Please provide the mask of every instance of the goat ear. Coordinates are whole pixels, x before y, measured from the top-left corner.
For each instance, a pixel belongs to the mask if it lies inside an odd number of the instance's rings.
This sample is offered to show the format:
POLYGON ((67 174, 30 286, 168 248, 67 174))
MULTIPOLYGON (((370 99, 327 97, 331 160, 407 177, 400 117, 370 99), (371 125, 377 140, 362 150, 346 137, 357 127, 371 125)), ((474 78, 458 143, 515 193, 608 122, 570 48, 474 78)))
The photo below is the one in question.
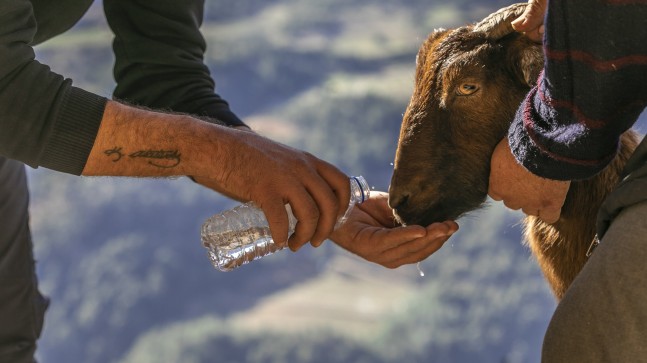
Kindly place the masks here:
POLYGON ((535 43, 526 37, 521 35, 520 35, 509 45, 508 60, 508 64, 512 66, 513 71, 519 80, 531 87, 535 86, 540 73, 543 68, 543 53, 541 45, 535 43))

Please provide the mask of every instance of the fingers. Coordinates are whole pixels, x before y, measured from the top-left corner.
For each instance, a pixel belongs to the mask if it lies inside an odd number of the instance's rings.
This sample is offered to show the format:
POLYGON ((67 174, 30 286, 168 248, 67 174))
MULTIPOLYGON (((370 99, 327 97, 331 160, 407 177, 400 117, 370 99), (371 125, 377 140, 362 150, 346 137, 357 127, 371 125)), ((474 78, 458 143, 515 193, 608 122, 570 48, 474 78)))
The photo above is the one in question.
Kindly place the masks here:
POLYGON ((314 200, 316 210, 312 212, 311 217, 317 217, 304 220, 300 216, 296 216, 299 221, 298 226, 305 224, 303 223, 313 224, 304 229, 310 231, 314 226, 314 232, 309 239, 304 240, 303 243, 298 244, 294 241, 295 244, 290 243, 290 247, 294 252, 309 241, 315 247, 319 247, 332 232, 337 221, 340 203, 336 195, 322 179, 314 182, 317 184, 316 188, 309 190, 310 195, 314 200))
POLYGON ((304 190, 298 197, 288 200, 288 201, 297 220, 294 232, 288 239, 288 245, 292 251, 296 251, 305 244, 313 239, 317 230, 320 219, 320 209, 315 201, 310 194, 304 190))
POLYGON ((272 238, 276 244, 282 247, 288 242, 288 235, 289 221, 285 206, 280 200, 273 202, 270 201, 259 205, 259 206, 263 211, 266 217, 271 232, 272 238))
POLYGON ((440 249, 449 238, 449 236, 443 236, 435 238, 427 243, 424 249, 420 250, 405 257, 389 262, 385 267, 391 268, 395 268, 400 267, 404 265, 412 264, 420 262, 424 260, 440 249))
POLYGON ((529 31, 525 32, 526 36, 532 40, 537 43, 541 43, 543 39, 544 31, 544 25, 540 25, 540 26, 529 31))
POLYGON ((392 220, 387 224, 380 223, 374 216, 382 208, 382 204, 386 202, 378 197, 377 203, 361 205, 367 209, 355 208, 351 214, 348 221, 331 235, 331 239, 339 246, 371 262, 390 268, 395 268, 405 264, 419 262, 438 250, 447 239, 458 230, 458 224, 452 221, 432 224, 426 228, 418 225, 400 226, 395 226, 392 220))
POLYGON ((380 255, 391 251, 409 243, 412 241, 419 241, 428 235, 425 227, 413 225, 414 226, 398 227, 391 229, 385 229, 379 232, 382 234, 378 243, 374 248, 376 251, 380 251, 380 255))
POLYGON ((317 171, 333 191, 337 197, 338 201, 338 216, 342 216, 347 209, 350 198, 350 192, 349 177, 331 164, 317 159, 319 162, 317 166, 317 171))
POLYGON ((330 164, 320 160, 310 154, 306 153, 316 166, 317 173, 313 174, 314 177, 304 179, 304 185, 308 195, 302 195, 299 206, 295 203, 293 208, 298 222, 294 233, 288 240, 291 250, 296 251, 309 241, 315 247, 320 246, 333 231, 339 217, 345 212, 348 207, 350 195, 349 177, 330 164))
POLYGON ((411 240, 406 241, 401 244, 381 253, 378 261, 374 261, 388 268, 396 268, 406 264, 410 264, 419 262, 425 259, 440 249, 445 242, 458 230, 458 224, 452 221, 435 223, 427 227, 425 236, 411 240))
POLYGON ((541 42, 543 36, 544 30, 543 22, 547 6, 547 0, 529 0, 528 5, 523 14, 512 22, 512 26, 516 31, 525 33, 529 38, 537 42, 541 42))
POLYGON ((529 31, 537 28, 543 24, 544 20, 545 11, 547 6, 547 0, 529 0, 528 5, 525 10, 523 14, 512 22, 512 26, 516 31, 523 32, 529 31))

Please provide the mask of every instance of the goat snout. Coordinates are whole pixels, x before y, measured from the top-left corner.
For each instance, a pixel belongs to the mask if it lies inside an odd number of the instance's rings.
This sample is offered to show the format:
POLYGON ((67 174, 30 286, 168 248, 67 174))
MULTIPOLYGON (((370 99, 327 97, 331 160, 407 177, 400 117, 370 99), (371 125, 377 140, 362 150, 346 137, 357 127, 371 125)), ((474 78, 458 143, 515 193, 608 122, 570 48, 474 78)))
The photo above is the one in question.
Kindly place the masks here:
POLYGON ((391 187, 389 190, 389 207, 393 210, 394 216, 398 222, 405 224, 418 224, 421 222, 421 218, 424 211, 420 210, 421 201, 416 198, 416 193, 412 192, 411 190, 391 187))
POLYGON ((389 196, 388 203, 391 209, 397 210, 407 206, 410 195, 407 191, 395 191, 389 190, 389 196))

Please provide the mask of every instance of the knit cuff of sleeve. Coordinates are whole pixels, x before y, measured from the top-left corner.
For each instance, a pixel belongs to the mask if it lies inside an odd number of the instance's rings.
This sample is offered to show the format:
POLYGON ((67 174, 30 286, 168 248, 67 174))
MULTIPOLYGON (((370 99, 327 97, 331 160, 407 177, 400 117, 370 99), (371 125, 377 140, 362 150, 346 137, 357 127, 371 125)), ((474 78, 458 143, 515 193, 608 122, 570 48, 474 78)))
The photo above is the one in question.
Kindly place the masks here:
POLYGON ((75 175, 80 175, 84 168, 97 135, 106 105, 107 99, 75 87, 69 87, 65 92, 60 109, 47 144, 41 155, 39 165, 46 168, 75 175))
POLYGON ((568 149, 568 145, 564 145, 554 141, 550 147, 537 141, 541 136, 541 130, 535 130, 539 117, 535 110, 531 92, 521 105, 514 120, 509 129, 508 138, 510 148, 517 161, 529 171, 538 176, 554 180, 580 180, 590 178, 602 170, 611 161, 615 154, 610 155, 602 160, 579 160, 564 156, 558 151, 568 149))

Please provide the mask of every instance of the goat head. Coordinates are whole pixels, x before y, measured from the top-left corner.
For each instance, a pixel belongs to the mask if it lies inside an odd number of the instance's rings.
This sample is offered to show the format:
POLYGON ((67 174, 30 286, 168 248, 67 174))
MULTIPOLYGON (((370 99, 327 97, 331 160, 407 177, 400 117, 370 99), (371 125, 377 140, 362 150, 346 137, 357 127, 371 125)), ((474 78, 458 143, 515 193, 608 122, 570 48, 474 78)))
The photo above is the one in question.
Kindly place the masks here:
POLYGON ((449 30, 434 30, 422 45, 417 55, 414 91, 403 118, 389 193, 389 203, 398 219, 405 224, 429 224, 433 222, 457 218, 465 213, 480 207, 487 198, 490 158, 495 146, 503 139, 521 101, 535 81, 543 66, 542 46, 513 31, 510 23, 522 13, 527 4, 516 4, 496 12, 477 24, 449 30))

